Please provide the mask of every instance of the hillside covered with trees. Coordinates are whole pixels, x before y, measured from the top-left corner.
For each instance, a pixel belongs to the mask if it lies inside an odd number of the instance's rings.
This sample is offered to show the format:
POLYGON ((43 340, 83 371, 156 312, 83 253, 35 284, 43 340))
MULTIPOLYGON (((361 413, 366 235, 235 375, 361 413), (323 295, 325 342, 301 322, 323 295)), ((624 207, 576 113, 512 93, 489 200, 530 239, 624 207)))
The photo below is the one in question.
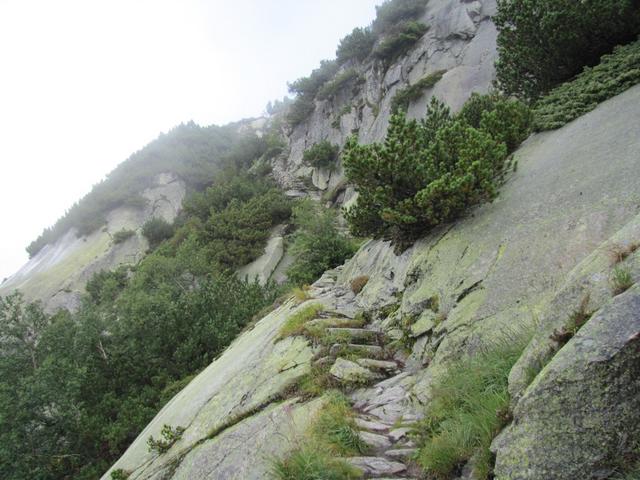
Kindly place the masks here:
MULTIPOLYGON (((440 68, 410 86, 396 87, 387 129, 377 141, 363 142, 355 130, 339 146, 320 135, 300 153, 307 172, 302 193, 286 191, 272 167, 289 156, 291 142, 318 108, 340 93, 364 83, 363 73, 388 72, 438 26, 423 23, 428 0, 389 0, 382 2, 371 25, 354 29, 337 47, 336 56, 288 86, 295 98, 277 104, 261 132, 233 125, 201 127, 193 123, 180 125, 132 155, 27 248, 32 256, 73 228, 81 237, 101 227, 111 209, 145 202, 141 194, 155 175, 171 171, 186 183, 188 193, 174 223, 151 217, 142 229, 150 248, 138 263, 96 273, 88 281, 79 311, 47 314, 38 302, 25 302, 20 291, 0 298, 0 477, 13 480, 97 479, 104 475, 121 457, 143 473, 112 467, 110 479, 149 478, 148 464, 172 478, 201 478, 179 468, 201 468, 206 462, 180 462, 234 428, 281 408, 292 425, 296 408, 309 408, 304 433, 289 442, 271 439, 267 443, 287 444, 287 453, 265 459, 242 450, 243 462, 268 464, 269 477, 278 480, 346 480, 402 474, 402 478, 544 480, 540 473, 524 474, 495 452, 498 435, 507 430, 519 442, 514 415, 524 418, 531 413, 517 402, 530 400, 538 385, 562 391, 548 376, 589 355, 581 350, 567 360, 561 350, 590 329, 605 333, 601 318, 617 318, 618 306, 637 293, 639 239, 608 245, 610 261, 587 255, 630 221, 627 211, 637 192, 631 186, 617 209, 590 238, 589 252, 575 233, 555 258, 559 278, 528 277, 521 263, 504 267, 500 262, 526 230, 482 215, 509 214, 514 195, 539 195, 527 218, 548 240, 555 217, 545 209, 542 194, 516 183, 506 201, 500 195, 518 173, 520 159, 535 157, 536 142, 524 155, 519 148, 533 132, 558 130, 640 83, 640 0, 499 0, 493 21, 498 29, 496 79, 491 92, 470 94, 460 111, 452 111, 443 100, 430 96, 424 117, 412 118, 409 107, 445 77, 440 68), (250 335, 264 319, 281 322, 255 350, 282 349, 277 374, 300 367, 285 348, 309 349, 304 372, 261 403, 238 413, 224 410, 225 423, 173 449, 192 425, 162 425, 161 436, 138 437, 164 406, 211 364, 233 350, 234 340, 250 335), (262 256, 273 228, 283 226, 291 260, 284 285, 238 278, 235 271, 262 256), (317 192, 308 178, 320 171, 341 172, 345 177, 334 191, 317 192), (145 440, 149 458, 122 457, 131 444, 145 440), (574 283, 589 284, 602 276, 605 287, 584 294, 574 283), (352 202, 335 201, 348 187, 358 194, 352 202), (391 468, 378 471, 363 459, 371 457, 391 468), (478 245, 484 236, 501 239, 497 245, 478 245), (513 293, 522 276, 528 283, 522 292, 513 293), (453 228, 467 220, 466 227, 443 240, 453 228), (558 357, 565 362, 559 368, 545 368, 558 357), (521 319, 540 314, 546 324, 521 319), (497 270, 506 276, 501 283, 491 277, 497 270), (548 310, 562 312, 562 326, 548 310), (571 302, 554 295, 570 291, 571 302)), ((634 480, 640 473, 637 398, 624 394, 619 400, 629 432, 616 432, 620 452, 615 452, 608 434, 594 428, 594 438, 608 440, 597 462, 577 455, 546 478, 574 479, 571 463, 595 466, 583 478, 634 480)), ((634 316, 623 316, 620 358, 638 359, 634 316)), ((636 386, 632 361, 617 362, 605 365, 621 392, 636 386)), ((585 374, 583 378, 596 403, 611 392, 585 374)), ((515 249, 551 277, 548 265, 530 252, 515 249)), ((612 406, 599 403, 594 417, 607 419, 612 406)), ((255 431, 243 440, 248 444, 261 438, 255 431)), ((270 378, 257 388, 270 389, 270 378)), ((513 211, 526 211, 519 202, 513 211)))

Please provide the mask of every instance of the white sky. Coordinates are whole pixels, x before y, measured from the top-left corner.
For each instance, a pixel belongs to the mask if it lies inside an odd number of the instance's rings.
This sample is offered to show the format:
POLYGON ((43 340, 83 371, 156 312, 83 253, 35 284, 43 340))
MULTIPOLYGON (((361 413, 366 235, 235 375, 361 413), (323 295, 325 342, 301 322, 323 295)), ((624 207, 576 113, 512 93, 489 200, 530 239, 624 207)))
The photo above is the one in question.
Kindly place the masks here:
POLYGON ((159 134, 184 121, 193 120, 201 125, 220 124, 261 114, 267 102, 287 94, 286 82, 308 74, 323 58, 333 58, 338 40, 356 27, 370 23, 381 0, 40 0, 0 0, 0 280, 16 271, 27 259, 24 248, 112 169, 159 134))

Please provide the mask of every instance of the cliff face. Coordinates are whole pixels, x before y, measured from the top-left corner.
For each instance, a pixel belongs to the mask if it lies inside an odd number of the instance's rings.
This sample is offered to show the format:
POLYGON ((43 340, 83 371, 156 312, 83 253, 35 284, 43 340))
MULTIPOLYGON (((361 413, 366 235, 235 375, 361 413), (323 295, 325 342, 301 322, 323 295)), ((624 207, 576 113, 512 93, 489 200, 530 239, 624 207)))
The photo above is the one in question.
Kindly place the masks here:
POLYGON ((105 227, 84 237, 79 237, 73 228, 53 244, 47 245, 16 273, 7 279, 0 287, 0 295, 6 295, 18 289, 30 300, 42 300, 47 311, 54 312, 61 308, 72 310, 77 308, 86 283, 94 273, 104 270, 114 269, 123 264, 135 264, 144 254, 148 246, 141 232, 142 225, 151 217, 160 217, 168 221, 173 221, 181 206, 185 193, 184 183, 169 173, 156 176, 154 186, 141 193, 147 201, 146 206, 141 208, 121 207, 109 213, 105 227), (135 230, 136 234, 119 244, 113 242, 113 235, 122 229, 135 230))
MULTIPOLYGON (((312 168, 302 163, 303 152, 317 142, 327 140, 334 144, 343 145, 348 137, 355 133, 362 144, 384 139, 391 114, 391 101, 398 90, 436 72, 444 72, 442 78, 431 88, 425 90, 423 96, 410 104, 408 112, 409 117, 420 118, 424 116, 429 99, 434 96, 444 101, 454 110, 459 109, 473 92, 485 93, 489 89, 494 78, 494 63, 496 56, 496 29, 489 17, 495 13, 496 0, 486 0, 469 2, 458 0, 430 1, 421 21, 430 28, 409 54, 385 69, 379 63, 347 64, 342 67, 342 71, 354 68, 363 79, 363 83, 354 88, 344 88, 331 99, 316 102, 315 109, 308 120, 295 128, 289 137, 290 153, 274 163, 274 175, 284 188, 305 190, 303 179, 310 179, 319 191, 331 191, 341 186, 344 178, 340 164, 332 171, 312 168)), ((340 200, 347 201, 354 192, 350 189, 340 200)))
MULTIPOLYGON (((368 241, 348 264, 326 273, 309 291, 310 299, 299 305, 292 300, 273 311, 237 340, 159 413, 113 468, 131 472, 130 479, 267 479, 271 461, 295 447, 322 399, 309 401, 290 395, 291 387, 312 368, 314 348, 299 336, 277 341, 278 330, 289 317, 314 302, 324 305, 323 319, 339 323, 366 311, 372 320, 367 327, 398 339, 403 318, 412 318, 413 351, 405 358, 398 359, 385 380, 349 394, 360 416, 386 427, 388 448, 401 444, 402 432, 390 431, 394 424, 414 422, 429 409, 434 383, 457 360, 480 351, 509 332, 531 330, 536 334, 509 376, 514 420, 493 443, 497 479, 544 479, 603 478, 612 473, 611 464, 638 433, 640 405, 638 373, 640 319, 636 315, 639 293, 637 286, 616 297, 611 286, 611 249, 640 240, 639 138, 635 127, 640 123, 640 87, 635 87, 559 130, 532 136, 515 154, 519 168, 508 177, 497 200, 474 211, 469 217, 426 237, 398 256, 386 241, 368 241), (586 298, 593 315, 582 330, 562 348, 552 338, 555 331, 567 326, 572 314, 586 298), (158 436, 163 425, 186 428, 182 437, 164 454, 149 453, 145 443, 150 436, 158 436), (349 285, 353 278, 369 276, 368 284, 356 296, 349 285)), ((401 79, 416 68, 425 73, 444 57, 467 58, 483 31, 494 40, 493 26, 467 13, 479 2, 433 1, 427 16, 443 14, 457 26, 468 25, 466 37, 448 35, 449 29, 432 28, 429 35, 445 32, 444 37, 428 37, 397 69, 401 79), (431 42, 454 45, 440 52, 431 42)), ((344 129, 330 129, 328 113, 336 109, 320 103, 309 122, 292 132, 290 157, 279 160, 283 183, 311 173, 298 165, 303 147, 326 136, 340 143, 349 131, 348 118, 341 119, 344 129)), ((407 467, 389 452, 372 459, 352 459, 369 477, 402 474, 407 467)), ((475 75, 462 76, 488 66, 458 66, 457 83, 439 82, 433 92, 457 91, 449 100, 468 95, 462 84, 488 89, 491 72, 479 86, 475 75)), ((380 138, 388 113, 388 91, 377 119, 363 112, 360 135, 365 141, 380 138)), ((640 250, 623 260, 635 283, 640 279, 640 250)), ((372 92, 387 91, 383 79, 372 82, 372 92)), ((337 375, 349 375, 343 362, 331 370, 337 375)), ((417 116, 426 102, 425 98, 410 108, 417 116)), ((490 66, 493 53, 485 57, 490 66)))

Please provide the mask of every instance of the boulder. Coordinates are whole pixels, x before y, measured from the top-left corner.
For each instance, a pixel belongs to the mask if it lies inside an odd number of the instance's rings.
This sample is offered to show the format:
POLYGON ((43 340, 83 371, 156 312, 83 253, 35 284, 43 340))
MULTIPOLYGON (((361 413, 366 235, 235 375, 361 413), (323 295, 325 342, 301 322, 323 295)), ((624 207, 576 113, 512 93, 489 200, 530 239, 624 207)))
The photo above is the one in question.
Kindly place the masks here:
POLYGON ((546 479, 563 480, 607 478, 621 458, 633 448, 633 444, 640 436, 640 284, 608 302, 547 365, 525 392, 515 408, 513 423, 495 440, 492 448, 496 454, 495 474, 497 480, 535 480, 546 479))
POLYGON ((365 368, 360 366, 358 364, 342 358, 338 358, 330 370, 331 375, 344 382, 354 382, 356 383, 366 381, 377 378, 376 374, 365 368))

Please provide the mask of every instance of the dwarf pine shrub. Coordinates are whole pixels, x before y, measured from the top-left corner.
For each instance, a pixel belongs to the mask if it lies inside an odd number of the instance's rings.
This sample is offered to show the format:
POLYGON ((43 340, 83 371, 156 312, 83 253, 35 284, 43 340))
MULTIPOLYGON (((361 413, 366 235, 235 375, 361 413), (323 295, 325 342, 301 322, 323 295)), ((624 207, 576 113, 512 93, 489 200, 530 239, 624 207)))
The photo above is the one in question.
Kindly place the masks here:
POLYGON ((592 68, 588 67, 574 79, 554 89, 536 103, 533 108, 535 119, 535 129, 540 131, 559 128, 571 121, 595 109, 600 103, 621 93, 633 86, 640 83, 640 40, 634 43, 616 48, 612 54, 604 55, 599 64, 592 68))
POLYGON ((406 54, 429 29, 425 24, 415 21, 409 21, 393 29, 394 31, 385 36, 374 49, 373 53, 375 57, 381 60, 388 65, 396 59, 406 54))
POLYGON ((557 85, 572 78, 585 67, 597 64, 601 56, 612 51, 615 46, 633 41, 640 32, 640 0, 499 0, 497 14, 493 19, 499 31, 497 42, 499 57, 496 67, 498 83, 501 90, 508 94, 528 99, 534 99, 547 92, 557 85))
POLYGON ((333 167, 338 157, 339 147, 330 143, 329 141, 324 140, 315 144, 303 152, 303 161, 309 165, 316 168, 328 168, 333 167))
POLYGON ((355 137, 350 138, 343 151, 343 162, 348 180, 354 183, 359 193, 358 203, 344 213, 353 235, 390 239, 400 251, 420 236, 437 226, 458 218, 474 206, 493 199, 497 195, 500 175, 504 169, 508 151, 527 135, 529 130, 529 118, 526 107, 518 102, 504 99, 491 100, 480 114, 474 114, 478 124, 474 127, 464 114, 452 116, 448 108, 436 99, 432 99, 424 121, 408 120, 403 113, 392 116, 385 142, 359 146, 355 137))

